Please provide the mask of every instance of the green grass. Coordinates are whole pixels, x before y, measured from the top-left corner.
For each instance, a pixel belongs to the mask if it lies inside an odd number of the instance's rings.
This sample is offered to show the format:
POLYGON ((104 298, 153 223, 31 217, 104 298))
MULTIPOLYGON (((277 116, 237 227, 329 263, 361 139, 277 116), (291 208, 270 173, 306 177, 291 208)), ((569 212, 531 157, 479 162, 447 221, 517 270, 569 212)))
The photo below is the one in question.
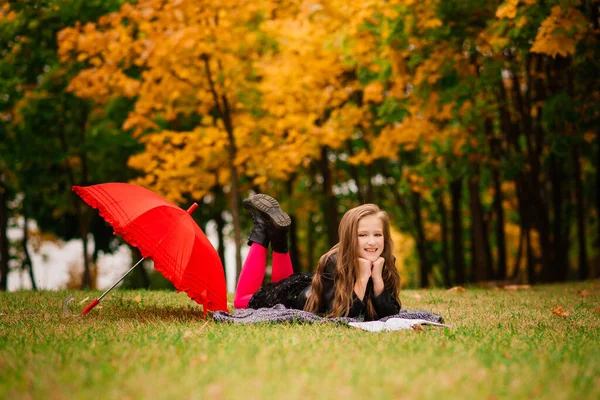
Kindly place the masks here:
MULTIPOLYGON (((506 398, 550 398, 555 399, 600 398, 600 285, 597 281, 577 284, 542 286, 520 291, 470 289, 460 294, 442 290, 402 291, 401 296, 404 308, 429 310, 444 316, 453 329, 428 327, 425 332, 401 331, 376 334, 336 325, 281 324, 245 326, 219 324, 203 319, 201 308, 180 292, 115 291, 87 316, 82 318, 62 317, 61 304, 68 292, 21 292, 0 294, 0 399, 96 399, 100 398, 137 399, 281 398, 292 399, 323 398, 364 399, 432 398, 483 399, 506 398), (557 305, 570 314, 562 318, 552 312, 557 305)), ((87 296, 98 296, 94 293, 75 293, 77 302, 87 296)))

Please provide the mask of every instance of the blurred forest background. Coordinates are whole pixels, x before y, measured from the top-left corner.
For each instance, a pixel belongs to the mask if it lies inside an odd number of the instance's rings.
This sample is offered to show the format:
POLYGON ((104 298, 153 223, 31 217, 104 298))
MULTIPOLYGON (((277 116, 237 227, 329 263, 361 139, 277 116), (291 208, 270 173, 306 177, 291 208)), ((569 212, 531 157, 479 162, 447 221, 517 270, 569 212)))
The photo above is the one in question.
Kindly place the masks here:
MULTIPOLYGON (((25 228, 22 241, 9 242, 6 235, 10 220, 36 221, 39 237, 82 240, 84 249, 83 271, 76 284, 94 288, 98 253, 114 251, 120 243, 98 215, 75 196, 70 186, 122 181, 143 185, 185 208, 195 200, 202 205, 193 216, 204 230, 210 220, 217 225, 220 256, 224 259, 224 236, 236 242, 236 271, 252 220, 240 210, 241 200, 256 191, 274 195, 292 217, 291 254, 296 270, 313 271, 320 255, 336 243, 339 218, 348 208, 374 201, 391 215, 404 286, 445 286, 494 281, 537 283, 593 278, 600 274, 600 165, 599 0, 378 0, 264 0, 49 0, 0 2, 0 289, 6 290, 9 268, 32 271, 28 243, 32 233, 25 228)), ((150 281, 142 268, 132 284, 147 287, 150 281)))

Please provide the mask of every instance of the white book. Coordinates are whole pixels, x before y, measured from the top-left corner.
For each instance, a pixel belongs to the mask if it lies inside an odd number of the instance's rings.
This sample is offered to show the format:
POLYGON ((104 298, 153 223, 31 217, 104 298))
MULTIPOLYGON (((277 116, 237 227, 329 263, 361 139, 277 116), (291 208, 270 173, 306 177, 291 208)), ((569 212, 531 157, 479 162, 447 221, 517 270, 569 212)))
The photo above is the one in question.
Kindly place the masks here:
POLYGON ((372 332, 391 331, 411 329, 417 325, 431 325, 451 328, 451 326, 445 324, 437 323, 421 319, 390 318, 386 321, 352 322, 349 323, 350 326, 372 332))

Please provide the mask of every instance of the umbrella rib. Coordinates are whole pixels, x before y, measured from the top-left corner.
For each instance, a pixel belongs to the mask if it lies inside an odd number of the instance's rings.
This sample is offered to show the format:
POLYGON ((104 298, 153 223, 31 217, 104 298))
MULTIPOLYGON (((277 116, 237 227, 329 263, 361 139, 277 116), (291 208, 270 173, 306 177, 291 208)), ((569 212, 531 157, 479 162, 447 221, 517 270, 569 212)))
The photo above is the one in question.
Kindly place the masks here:
MULTIPOLYGON (((120 218, 127 221, 128 224, 132 221, 127 214, 123 209, 119 203, 119 202, 114 199, 103 187, 95 186, 91 186, 93 187, 89 187, 90 191, 94 190, 96 195, 100 198, 101 196, 110 205, 114 206, 116 213, 118 213, 120 218)), ((104 208, 109 209, 105 205, 104 208)), ((100 207, 96 207, 99 209, 100 211, 100 207)))

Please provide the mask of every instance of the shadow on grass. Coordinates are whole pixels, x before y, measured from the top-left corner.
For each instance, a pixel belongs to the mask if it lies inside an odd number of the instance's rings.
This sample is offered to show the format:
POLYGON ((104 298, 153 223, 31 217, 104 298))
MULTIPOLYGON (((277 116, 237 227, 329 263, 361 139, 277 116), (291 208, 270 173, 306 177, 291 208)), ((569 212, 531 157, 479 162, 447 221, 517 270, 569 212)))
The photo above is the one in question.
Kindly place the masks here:
POLYGON ((205 317, 201 308, 183 307, 161 307, 153 305, 134 307, 133 306, 125 308, 117 306, 106 305, 101 309, 92 310, 89 314, 82 316, 78 314, 68 317, 64 317, 65 320, 72 319, 96 321, 113 322, 135 321, 140 322, 175 322, 180 323, 204 321, 212 321, 212 315, 209 311, 205 317))

